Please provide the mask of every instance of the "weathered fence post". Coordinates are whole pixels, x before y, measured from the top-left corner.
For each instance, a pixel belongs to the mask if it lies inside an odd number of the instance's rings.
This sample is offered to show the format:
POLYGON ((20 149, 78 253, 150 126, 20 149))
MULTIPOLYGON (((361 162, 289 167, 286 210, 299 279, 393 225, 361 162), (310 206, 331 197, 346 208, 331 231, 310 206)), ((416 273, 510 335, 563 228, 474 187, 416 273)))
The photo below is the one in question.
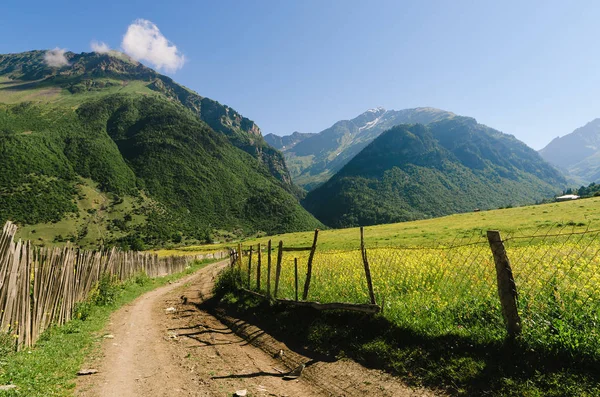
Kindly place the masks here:
POLYGON ((303 296, 303 300, 305 301, 307 300, 310 284, 312 273, 312 264, 317 244, 318 235, 319 229, 315 229, 313 242, 309 256, 307 266, 307 272, 306 279, 304 287, 303 296))
POLYGON ((295 301, 298 301, 298 262, 297 258, 294 258, 294 263, 295 281, 295 301))
POLYGON ((241 243, 238 243, 237 267, 237 275, 235 275, 235 281, 236 285, 239 281, 239 286, 243 286, 242 271, 242 260, 243 256, 242 245, 241 243))
POLYGON ((278 254, 276 267, 275 282, 274 294, 274 298, 277 298, 278 293, 280 276, 281 270, 281 266, 283 251, 283 241, 280 240, 278 248, 278 254))
POLYGON ((362 258, 364 266, 367 282, 371 304, 376 304, 371 275, 370 268, 368 261, 367 254, 364 242, 364 233, 362 225, 360 228, 361 250, 362 258))
POLYGON ((251 268, 252 260, 253 248, 254 247, 250 246, 249 256, 248 267, 248 274, 247 279, 248 289, 251 289, 251 268))
POLYGON ((498 292, 502 308, 503 316, 506 324, 509 337, 514 337, 520 334, 522 328, 520 319, 517 308, 517 291, 510 264, 505 248, 500 235, 499 231, 487 231, 487 237, 494 259, 497 277, 498 292))
POLYGON ((257 272, 257 289, 260 293, 261 285, 261 245, 259 242, 258 247, 258 253, 257 272))
POLYGON ((233 269, 234 269, 235 265, 237 262, 237 257, 238 253, 236 250, 236 249, 231 248, 229 249, 230 263, 230 268, 233 269))
POLYGON ((268 255, 267 258, 267 282, 266 280, 267 286, 266 284, 267 292, 267 297, 270 297, 271 293, 271 248, 272 248, 271 244, 271 240, 269 240, 267 246, 268 255))

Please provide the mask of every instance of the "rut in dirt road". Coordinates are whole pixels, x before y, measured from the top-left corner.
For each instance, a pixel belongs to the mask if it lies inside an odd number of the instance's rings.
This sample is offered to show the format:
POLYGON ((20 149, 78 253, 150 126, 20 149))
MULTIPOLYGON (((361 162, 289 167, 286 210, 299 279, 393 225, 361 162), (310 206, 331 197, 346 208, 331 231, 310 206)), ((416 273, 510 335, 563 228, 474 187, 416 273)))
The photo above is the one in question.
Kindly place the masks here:
POLYGON ((297 354, 259 329, 235 319, 227 318, 225 323, 232 325, 243 337, 238 336, 229 327, 202 308, 202 303, 209 298, 217 275, 226 266, 227 261, 210 265, 179 281, 148 293, 114 313, 106 333, 114 337, 103 341, 101 356, 87 363, 86 367, 98 368, 99 373, 79 380, 76 395, 86 397, 99 396, 231 396, 236 390, 247 390, 249 396, 433 396, 431 391, 411 389, 392 377, 377 371, 369 370, 349 360, 328 363, 320 362, 308 366, 299 379, 286 381, 282 374, 291 370, 296 363, 312 363, 309 358, 297 354), (270 352, 285 351, 285 360, 273 356, 270 352), (174 312, 165 309, 175 308, 174 312))

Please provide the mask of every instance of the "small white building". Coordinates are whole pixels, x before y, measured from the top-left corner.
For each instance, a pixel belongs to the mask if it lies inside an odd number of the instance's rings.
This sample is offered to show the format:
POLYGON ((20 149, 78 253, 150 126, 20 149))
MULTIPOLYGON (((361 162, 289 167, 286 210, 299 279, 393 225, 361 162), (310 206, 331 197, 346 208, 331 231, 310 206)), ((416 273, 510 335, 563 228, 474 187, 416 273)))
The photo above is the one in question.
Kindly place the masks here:
POLYGON ((575 200, 580 198, 580 196, 572 194, 569 194, 565 195, 556 197, 556 201, 562 201, 575 200))

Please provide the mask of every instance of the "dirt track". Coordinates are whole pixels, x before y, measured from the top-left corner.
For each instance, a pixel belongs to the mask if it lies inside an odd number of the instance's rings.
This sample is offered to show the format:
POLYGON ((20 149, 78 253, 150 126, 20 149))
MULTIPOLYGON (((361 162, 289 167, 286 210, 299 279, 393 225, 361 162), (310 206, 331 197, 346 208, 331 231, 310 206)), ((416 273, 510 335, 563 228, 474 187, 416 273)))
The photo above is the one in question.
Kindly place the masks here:
POLYGON ((103 340, 101 356, 92 359, 84 366, 99 369, 99 374, 79 378, 76 395, 88 397, 97 396, 229 396, 237 390, 246 390, 250 396, 433 396, 432 391, 411 389, 392 377, 379 371, 369 370, 349 360, 341 360, 333 363, 311 362, 300 379, 288 381, 282 379, 282 372, 287 372, 299 363, 306 363, 311 360, 292 351, 254 326, 232 318, 224 317, 222 322, 201 308, 201 303, 208 298, 218 272, 225 266, 226 261, 205 267, 193 275, 148 293, 114 313, 105 334, 114 336, 103 340), (272 352, 284 351, 284 358, 274 358, 272 352), (185 305, 180 296, 188 297, 185 305), (166 312, 171 306, 176 312, 166 312))

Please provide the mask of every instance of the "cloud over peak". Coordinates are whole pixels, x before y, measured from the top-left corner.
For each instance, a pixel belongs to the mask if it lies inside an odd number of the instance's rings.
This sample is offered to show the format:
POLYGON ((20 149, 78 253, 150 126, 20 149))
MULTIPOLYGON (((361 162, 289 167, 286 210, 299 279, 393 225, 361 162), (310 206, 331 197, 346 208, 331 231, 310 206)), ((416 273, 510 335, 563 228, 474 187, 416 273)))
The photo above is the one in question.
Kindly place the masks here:
POLYGON ((93 52, 99 53, 104 54, 102 53, 107 53, 111 51, 110 47, 105 43, 103 42, 98 42, 94 40, 94 41, 91 42, 91 48, 93 52))
POLYGON ((44 55, 44 59, 45 63, 49 66, 58 68, 69 65, 69 62, 65 56, 66 49, 62 49, 57 47, 47 51, 44 55))
POLYGON ((139 61, 146 61, 150 63, 157 69, 173 72, 181 68, 185 62, 185 56, 178 50, 176 46, 172 43, 163 35, 155 24, 148 20, 142 19, 138 19, 129 26, 123 38, 121 45, 125 53, 139 61))

